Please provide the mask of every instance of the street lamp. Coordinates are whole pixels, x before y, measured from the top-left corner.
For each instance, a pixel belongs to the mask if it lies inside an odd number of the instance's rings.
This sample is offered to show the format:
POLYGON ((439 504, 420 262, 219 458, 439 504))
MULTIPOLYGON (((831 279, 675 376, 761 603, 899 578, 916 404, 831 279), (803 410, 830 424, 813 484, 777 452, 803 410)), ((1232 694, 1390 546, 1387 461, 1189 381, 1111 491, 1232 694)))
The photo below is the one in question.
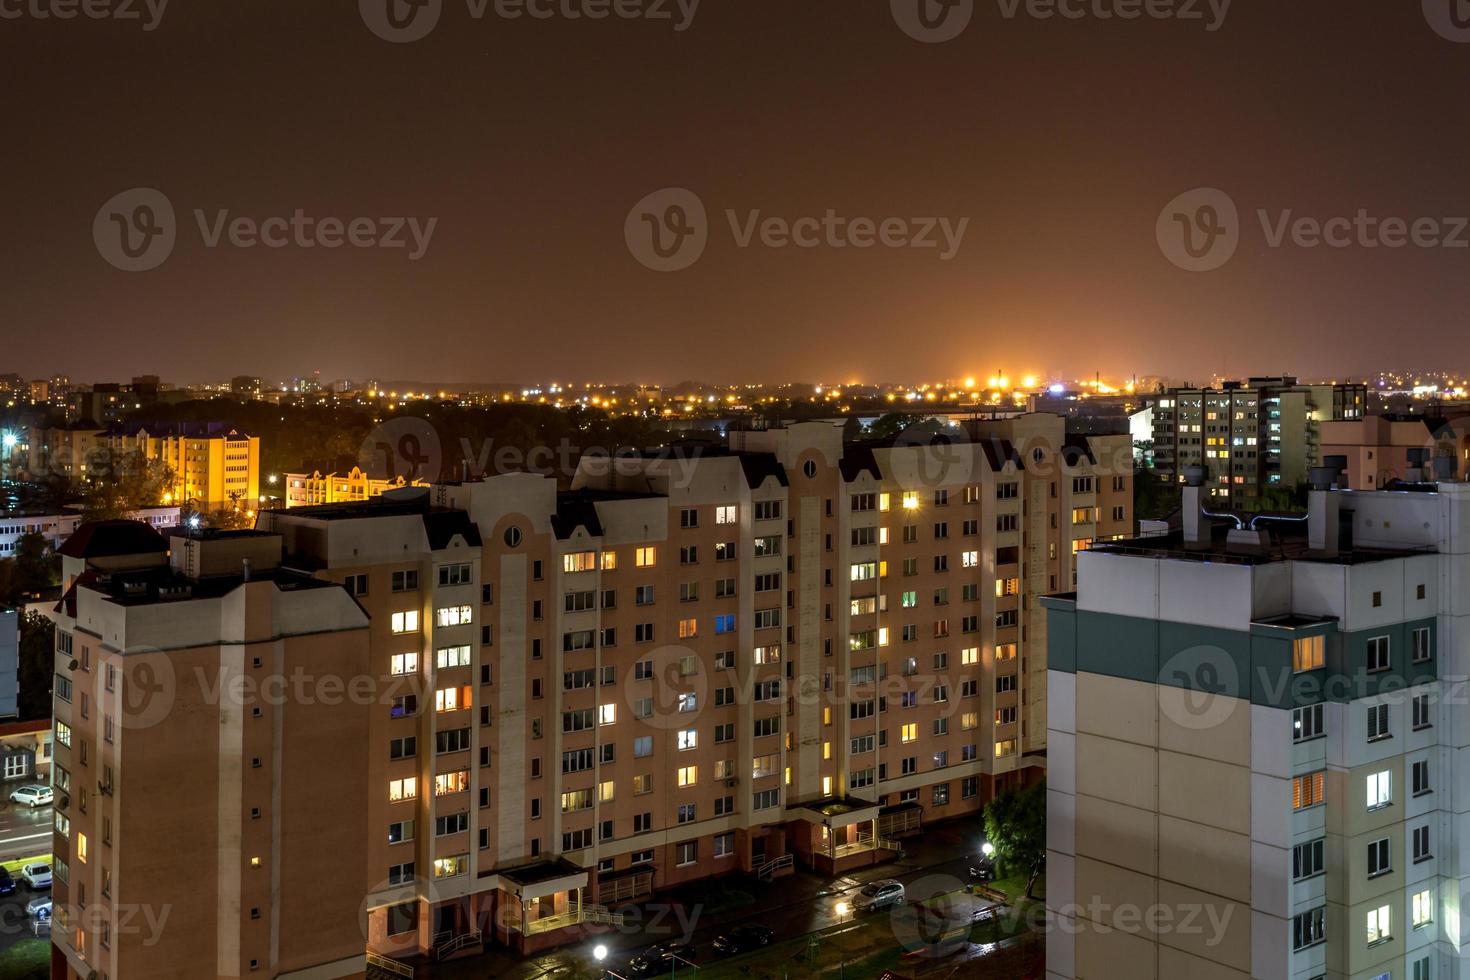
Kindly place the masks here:
POLYGON ((995 850, 994 845, 987 840, 982 845, 981 852, 987 858, 993 857, 995 850))
MULTIPOLYGON (((840 955, 840 970, 839 975, 842 980, 845 980, 845 972, 846 950, 845 944, 834 935, 834 938, 838 943, 840 955)), ((848 915, 852 908, 844 901, 839 901, 834 908, 838 918, 838 925, 841 925, 844 917, 848 915)))

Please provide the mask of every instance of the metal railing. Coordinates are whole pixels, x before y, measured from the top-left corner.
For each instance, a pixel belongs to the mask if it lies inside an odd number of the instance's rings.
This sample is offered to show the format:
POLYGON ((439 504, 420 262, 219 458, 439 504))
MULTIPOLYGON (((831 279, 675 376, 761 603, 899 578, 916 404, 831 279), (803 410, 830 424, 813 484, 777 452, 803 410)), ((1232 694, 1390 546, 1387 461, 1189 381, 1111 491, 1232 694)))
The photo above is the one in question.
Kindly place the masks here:
POLYGON ((758 880, 770 881, 776 872, 790 868, 794 865, 794 857, 790 853, 772 859, 758 866, 754 872, 758 880))
POLYGON ((481 935, 477 932, 469 932, 456 936, 450 936, 441 942, 436 938, 434 946, 434 954, 437 960, 442 960, 468 947, 481 944, 481 935))
POLYGON ((391 974, 402 977, 413 978, 415 974, 412 968, 396 960, 368 951, 366 955, 367 965, 391 974))

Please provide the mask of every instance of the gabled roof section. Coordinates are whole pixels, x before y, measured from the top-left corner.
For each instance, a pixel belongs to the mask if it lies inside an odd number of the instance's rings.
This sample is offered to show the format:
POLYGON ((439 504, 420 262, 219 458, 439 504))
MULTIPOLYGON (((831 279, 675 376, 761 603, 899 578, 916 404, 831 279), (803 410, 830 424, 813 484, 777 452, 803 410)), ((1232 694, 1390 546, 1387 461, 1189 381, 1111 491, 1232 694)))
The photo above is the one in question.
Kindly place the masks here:
POLYGON ((469 514, 463 510, 445 509, 433 509, 423 514, 422 518, 426 534, 431 550, 438 551, 448 547, 452 539, 456 536, 462 537, 468 547, 482 547, 481 536, 477 525, 471 520, 469 514))
POLYGON ((593 496, 577 492, 557 494, 557 511, 551 521, 553 532, 558 540, 565 540, 571 537, 578 527, 586 528, 588 534, 594 537, 602 537, 603 531, 593 496))
POLYGON ((1070 466, 1076 465, 1084 458, 1091 464, 1096 465, 1097 458, 1090 441, 1085 435, 1067 434, 1061 449, 1061 455, 1065 464, 1070 466))
POLYGON ((1001 472, 1007 463, 1012 463, 1017 470, 1025 470, 1024 462, 1020 453, 1010 441, 996 436, 985 436, 978 439, 977 443, 982 449, 993 472, 1001 472))
POLYGON ((843 456, 839 464, 840 473, 845 482, 854 482, 862 472, 869 472, 875 480, 882 480, 880 469, 875 454, 870 446, 861 444, 849 444, 844 447, 843 456))
POLYGON ((738 457, 749 489, 757 489, 767 478, 775 478, 782 487, 789 487, 789 480, 784 467, 773 453, 740 453, 738 457))
POLYGON ((166 553, 170 547, 162 535, 147 523, 133 520, 105 520, 84 522, 68 537, 59 550, 63 556, 81 559, 89 559, 166 553))

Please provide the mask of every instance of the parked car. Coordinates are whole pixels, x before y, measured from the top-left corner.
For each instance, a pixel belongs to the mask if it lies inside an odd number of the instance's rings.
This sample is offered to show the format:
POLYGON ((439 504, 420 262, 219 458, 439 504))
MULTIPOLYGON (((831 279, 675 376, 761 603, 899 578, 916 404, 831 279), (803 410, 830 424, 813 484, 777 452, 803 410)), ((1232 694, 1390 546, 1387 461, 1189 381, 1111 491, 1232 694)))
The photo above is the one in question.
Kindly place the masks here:
POLYGON ((43 785, 23 785, 14 790, 9 797, 12 802, 28 805, 34 808, 53 803, 53 792, 51 787, 43 785))
POLYGON ((49 889, 52 885, 52 870, 50 865, 46 863, 30 863, 22 866, 20 870, 23 879, 31 890, 49 889))
POLYGON ((35 898, 29 901, 26 906, 26 912, 28 916, 40 919, 47 919, 51 917, 52 911, 52 899, 49 895, 35 898))
POLYGON ((670 965, 676 956, 681 961, 689 962, 693 960, 695 949, 693 945, 678 939, 671 939, 652 945, 629 961, 628 974, 630 978, 640 978, 660 976, 670 972, 670 965))
POLYGON ((716 953, 722 955, 736 955, 769 945, 774 937, 774 930, 762 925, 748 924, 735 927, 727 933, 721 935, 714 940, 713 948, 716 953))
POLYGON ((979 882, 991 882, 996 880, 996 868, 994 859, 983 855, 974 859, 969 869, 969 876, 972 881, 979 882))
POLYGON ((883 879, 869 884, 860 890, 853 902, 854 909, 858 911, 875 911, 903 904, 905 900, 905 890, 903 884, 893 879, 883 879))
POLYGON ((7 869, 0 867, 0 895, 6 895, 13 894, 17 888, 17 883, 14 878, 7 869))

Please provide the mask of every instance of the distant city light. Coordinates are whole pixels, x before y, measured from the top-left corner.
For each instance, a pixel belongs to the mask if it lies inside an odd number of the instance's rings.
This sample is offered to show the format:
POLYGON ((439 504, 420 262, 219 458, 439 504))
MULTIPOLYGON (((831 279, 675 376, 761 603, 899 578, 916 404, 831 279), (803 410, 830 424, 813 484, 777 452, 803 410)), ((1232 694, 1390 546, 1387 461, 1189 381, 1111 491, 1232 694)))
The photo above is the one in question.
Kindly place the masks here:
POLYGON ((1051 394, 1056 395, 1064 394, 1065 386, 1059 383, 1054 383, 1048 389, 1051 394))
POLYGON ((0 438, 0 444, 3 444, 4 449, 9 450, 14 449, 18 444, 18 438, 14 433, 6 432, 0 438))

